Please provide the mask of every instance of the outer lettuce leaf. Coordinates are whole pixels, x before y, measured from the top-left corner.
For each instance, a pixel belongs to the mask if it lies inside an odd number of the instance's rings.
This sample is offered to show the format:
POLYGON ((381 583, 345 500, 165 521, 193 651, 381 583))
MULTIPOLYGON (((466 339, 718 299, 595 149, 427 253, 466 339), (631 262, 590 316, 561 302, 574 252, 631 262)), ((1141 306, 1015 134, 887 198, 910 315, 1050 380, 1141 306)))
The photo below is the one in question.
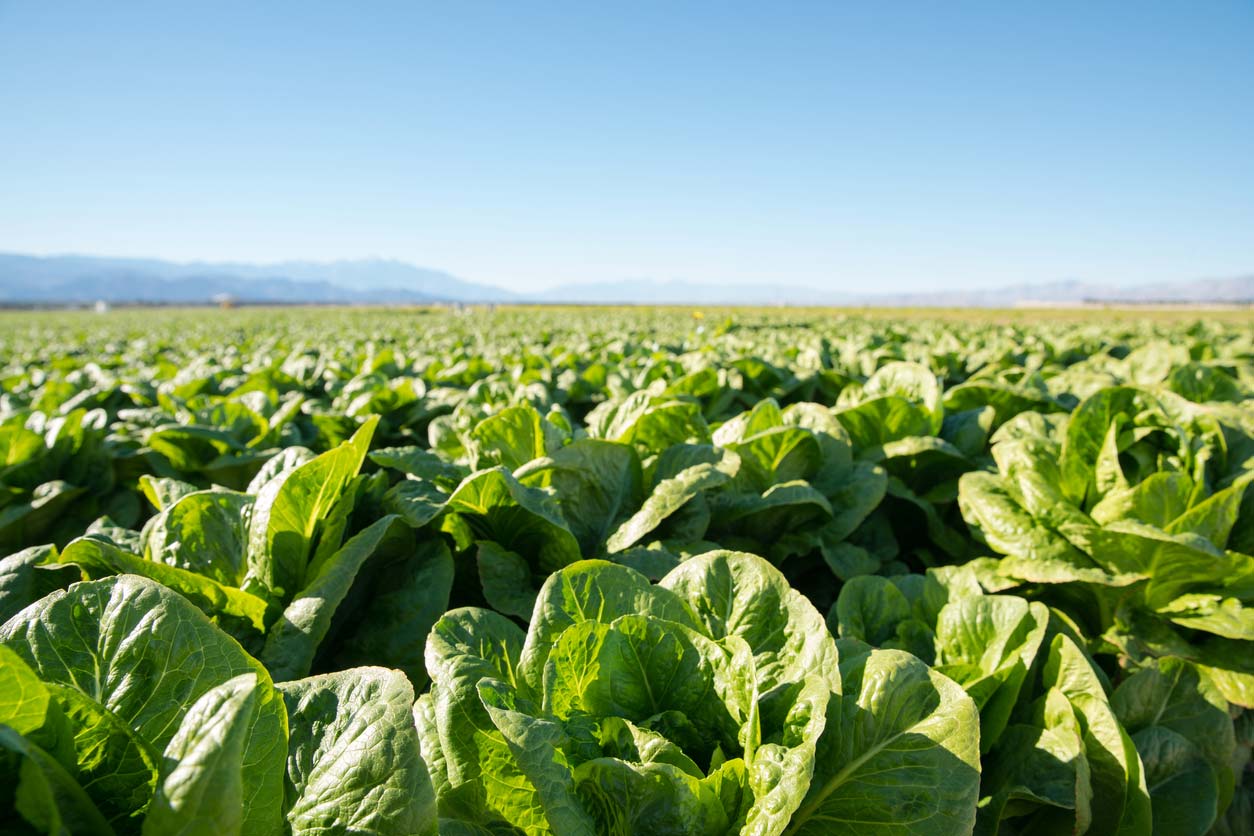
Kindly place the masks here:
POLYGON ((182 596, 141 577, 124 575, 72 586, 69 591, 52 594, 23 611, 0 628, 0 643, 17 652, 46 682, 74 689, 118 718, 149 746, 160 752, 168 746, 190 706, 212 688, 240 674, 254 673, 260 682, 256 720, 249 729, 243 757, 244 831, 260 834, 277 833, 281 828, 282 762, 286 732, 286 714, 265 670, 182 596))
POLYGON ((467 447, 471 455, 471 467, 476 470, 500 466, 513 471, 533 460, 546 454, 545 434, 542 417, 531 404, 526 403, 506 408, 480 421, 470 432, 467 447))
POLYGON ((364 460, 374 430, 379 420, 377 416, 367 420, 350 440, 312 460, 277 475, 263 486, 257 495, 249 525, 247 564, 249 577, 255 580, 275 598, 289 598, 303 587, 320 522, 329 516, 349 483, 357 474, 364 460))
POLYGON ((739 459, 733 455, 721 456, 712 448, 694 448, 707 451, 709 455, 684 458, 691 463, 674 473, 663 477, 663 465, 672 465, 664 459, 659 465, 659 477, 652 491, 639 510, 619 525, 607 541, 606 548, 610 554, 620 552, 638 543, 686 505, 705 492, 729 483, 739 465, 739 459))
POLYGON ((1042 604, 1011 596, 987 595, 961 597, 945 606, 939 613, 936 626, 937 670, 959 682, 975 701, 980 710, 980 747, 985 753, 991 748, 1006 725, 1019 697, 1019 693, 1044 639, 1049 618, 1047 608, 1042 604))
POLYGON ((53 740, 63 733, 73 752, 61 756, 62 763, 75 765, 77 779, 105 816, 120 829, 127 829, 131 819, 147 805, 156 788, 161 757, 160 750, 151 745, 112 712, 75 688, 45 682, 45 687, 55 700, 63 725, 53 720, 53 730, 44 729, 53 740))
POLYGON ((174 736, 167 745, 155 794, 144 819, 144 834, 177 833, 192 836, 230 835, 243 833, 245 805, 244 800, 243 772, 245 748, 258 705, 258 681, 255 674, 242 674, 204 693, 184 715, 174 736))
POLYGON ((344 606, 339 607, 331 629, 335 636, 328 662, 334 668, 359 666, 372 662, 403 670, 418 690, 424 688, 428 679, 425 664, 426 641, 432 627, 447 611, 453 578, 453 561, 448 548, 440 538, 420 541, 413 552, 390 561, 368 561, 378 569, 365 585, 359 577, 353 586, 353 597, 361 596, 357 607, 346 613, 344 606))
POLYGON ((5 789, 0 791, 0 801, 38 831, 56 836, 113 836, 114 831, 70 773, 53 757, 9 727, 0 725, 0 776, 5 778, 5 789))
POLYGON ((1101 799, 1093 808, 1091 829, 1093 833, 1136 834, 1148 832, 1151 827, 1151 807, 1144 769, 1132 739, 1118 720, 1091 662, 1070 638, 1060 634, 1053 637, 1042 673, 1042 685, 1046 688, 1057 688, 1071 703, 1082 724, 1086 757, 1089 762, 1094 799, 1101 799))
POLYGON ((183 496, 164 509, 145 526, 143 534, 144 556, 148 559, 202 575, 226 586, 238 587, 242 583, 247 539, 246 519, 254 500, 250 495, 229 491, 214 490, 193 493, 183 496))
POLYGON ((1233 796, 1234 782, 1231 765, 1235 752, 1235 733, 1225 699, 1211 681, 1196 666, 1184 660, 1169 658, 1157 660, 1126 679, 1112 695, 1111 703, 1126 730, 1131 734, 1146 768, 1156 831, 1205 833, 1233 796))
POLYGON ((152 561, 129 553, 106 541, 89 536, 71 542, 56 558, 56 563, 77 565, 87 577, 102 578, 119 574, 128 574, 146 577, 180 593, 209 616, 222 615, 242 618, 258 631, 264 630, 269 606, 268 601, 251 593, 190 570, 152 561))
POLYGON ((977 833, 996 834, 1004 818, 1013 818, 1023 831, 1086 833, 1091 825, 1093 798, 1090 766, 1085 752, 1082 728, 1069 700, 1060 690, 1050 688, 1036 707, 1031 722, 1009 726, 993 753, 985 760, 982 792, 989 796, 982 804, 978 813, 977 833))
POLYGON ((550 488, 556 492, 557 502, 563 517, 579 544, 581 553, 586 557, 596 557, 608 551, 607 542, 617 527, 639 503, 643 478, 638 455, 631 446, 597 439, 581 439, 553 452, 550 457, 533 462, 516 475, 525 486, 550 488))
POLYGON ((47 688, 17 653, 0 644, 0 724, 8 726, 19 734, 28 734, 42 727, 47 720, 53 699, 47 688))
POLYGON ((385 516, 350 539, 328 560, 310 567, 308 584, 299 591, 280 617, 267 631, 265 643, 259 658, 277 682, 296 679, 308 674, 319 646, 330 628, 335 611, 347 595, 364 563, 390 541, 402 545, 412 540, 408 529, 396 516, 385 516))
POLYGON ((435 799, 429 775, 421 756, 417 731, 411 711, 414 700, 412 687, 402 673, 378 668, 358 668, 281 684, 291 729, 287 758, 288 802, 285 810, 289 830, 293 835, 335 832, 368 833, 384 836, 435 836, 437 830, 435 799))
POLYGON ((456 512, 467 522, 476 539, 491 541, 524 557, 532 568, 533 574, 544 575, 579 559, 579 546, 552 498, 541 490, 524 486, 509 472, 500 468, 473 473, 457 488, 448 501, 449 510, 456 512))
POLYGON ((828 708, 827 724, 817 750, 815 772, 808 794, 793 818, 785 834, 861 834, 878 830, 940 835, 967 832, 973 827, 979 788, 979 717, 974 703, 958 685, 903 651, 874 650, 842 661, 841 673, 846 693, 833 696, 828 708))

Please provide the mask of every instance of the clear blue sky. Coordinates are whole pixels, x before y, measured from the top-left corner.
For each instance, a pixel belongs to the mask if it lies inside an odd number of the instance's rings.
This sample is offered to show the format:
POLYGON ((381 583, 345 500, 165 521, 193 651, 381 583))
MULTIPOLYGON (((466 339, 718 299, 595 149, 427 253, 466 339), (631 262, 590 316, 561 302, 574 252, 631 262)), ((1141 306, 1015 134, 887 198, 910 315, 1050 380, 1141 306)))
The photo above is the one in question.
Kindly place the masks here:
POLYGON ((1254 271, 1254 2, 753 3, 120 3, 0 0, 0 250, 238 260, 393 257, 483 281, 532 290, 560 282, 649 278, 731 283, 774 282, 838 289, 990 286, 1070 277, 1124 283, 1234 275, 1254 271))

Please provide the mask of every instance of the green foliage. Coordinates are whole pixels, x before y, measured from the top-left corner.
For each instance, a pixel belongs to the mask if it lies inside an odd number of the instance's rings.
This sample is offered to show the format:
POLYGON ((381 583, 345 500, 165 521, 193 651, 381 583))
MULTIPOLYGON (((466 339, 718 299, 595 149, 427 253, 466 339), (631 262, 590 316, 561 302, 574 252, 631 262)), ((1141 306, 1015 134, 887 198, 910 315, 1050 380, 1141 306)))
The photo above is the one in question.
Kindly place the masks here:
POLYGON ((821 311, 734 311, 707 320, 679 310, 534 309, 489 311, 263 311, 24 315, 0 330, 0 830, 7 833, 740 834, 1243 834, 1254 819, 1254 334, 1247 319, 1230 324, 1044 316, 1028 324, 911 316, 889 321, 821 311))

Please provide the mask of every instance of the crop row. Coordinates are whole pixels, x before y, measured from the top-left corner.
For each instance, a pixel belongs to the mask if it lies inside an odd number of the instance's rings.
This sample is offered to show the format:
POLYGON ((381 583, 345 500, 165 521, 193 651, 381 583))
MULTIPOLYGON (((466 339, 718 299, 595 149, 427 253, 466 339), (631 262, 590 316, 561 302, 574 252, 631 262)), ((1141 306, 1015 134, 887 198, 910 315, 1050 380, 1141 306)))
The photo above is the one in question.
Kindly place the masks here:
POLYGON ((248 312, 163 320, 29 316, 0 342, 0 832, 156 834, 1015 834, 1245 834, 1254 824, 1254 371, 1254 329, 1246 325, 1045 321, 1022 327, 967 321, 859 319, 804 312, 740 312, 721 321, 672 311, 505 310, 494 312, 248 312))

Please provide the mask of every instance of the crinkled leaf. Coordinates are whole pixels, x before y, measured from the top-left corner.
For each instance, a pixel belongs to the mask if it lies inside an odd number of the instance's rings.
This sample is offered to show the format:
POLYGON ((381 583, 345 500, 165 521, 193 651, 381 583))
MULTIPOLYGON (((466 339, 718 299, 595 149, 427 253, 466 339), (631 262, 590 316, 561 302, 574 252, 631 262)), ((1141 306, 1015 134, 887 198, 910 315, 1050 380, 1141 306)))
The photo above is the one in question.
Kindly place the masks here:
POLYGON ((962 688, 903 651, 875 650, 841 663, 844 695, 834 695, 829 703, 827 723, 815 756, 815 770, 808 793, 785 834, 861 834, 876 830, 942 835, 969 832, 974 824, 980 777, 978 711, 962 688))
POLYGON ((358 668, 281 684, 291 729, 287 757, 288 801, 285 814, 292 835, 334 832, 369 833, 381 836, 436 836, 437 824, 434 792, 421 753, 412 711, 414 696, 410 683, 400 672, 377 668, 358 668))

